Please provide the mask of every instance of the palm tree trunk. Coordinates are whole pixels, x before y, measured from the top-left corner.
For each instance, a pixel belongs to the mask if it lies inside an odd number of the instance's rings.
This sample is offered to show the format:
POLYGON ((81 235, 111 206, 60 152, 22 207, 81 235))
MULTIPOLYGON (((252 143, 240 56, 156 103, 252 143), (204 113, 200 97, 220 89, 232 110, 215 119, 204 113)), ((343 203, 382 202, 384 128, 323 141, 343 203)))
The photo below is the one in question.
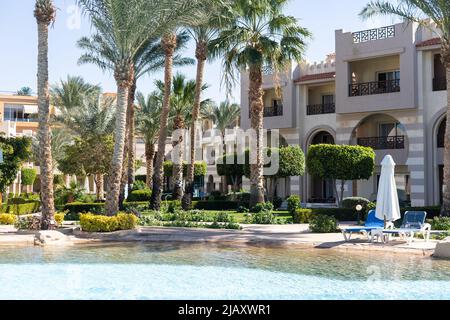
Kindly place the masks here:
POLYGON ((102 173, 98 173, 94 175, 94 177, 96 188, 96 197, 97 201, 99 201, 103 200, 104 196, 104 176, 102 173))
POLYGON ((173 72, 173 56, 176 45, 176 36, 174 33, 170 33, 163 36, 162 42, 162 46, 165 53, 164 89, 164 96, 160 122, 160 128, 158 142, 158 148, 155 165, 154 172, 152 194, 150 207, 154 210, 159 210, 161 205, 161 197, 163 182, 163 164, 165 153, 165 146, 167 135, 168 117, 170 110, 170 99, 172 82, 173 72))
POLYGON ((146 166, 146 184, 149 189, 151 189, 153 185, 153 164, 155 153, 155 145, 152 143, 146 143, 145 146, 146 166))
MULTIPOLYGON (((124 144, 123 157, 122 172, 120 185, 119 202, 119 210, 123 210, 123 203, 125 199, 125 191, 127 182, 128 174, 127 166, 128 164, 128 146, 129 148, 128 141, 128 126, 126 126, 125 133, 125 140, 124 144)), ((127 116, 127 119, 126 123, 128 123, 128 118, 127 116)), ((128 115, 128 111, 127 114, 128 115)))
POLYGON ((128 91, 129 89, 127 85, 122 83, 118 83, 117 103, 115 137, 115 144, 114 149, 109 178, 108 190, 105 207, 107 215, 113 215, 117 213, 119 208, 119 200, 121 179, 122 175, 124 152, 126 129, 126 113, 128 97, 128 91))
POLYGON ((173 162, 173 169, 172 178, 173 176, 174 187, 172 195, 172 199, 178 201, 182 199, 183 195, 183 154, 184 150, 183 141, 183 134, 181 130, 184 128, 184 121, 179 113, 174 120, 174 125, 173 127, 174 131, 173 138, 177 139, 172 142, 173 148, 172 153, 175 158, 173 162))
POLYGON ((182 206, 184 210, 188 210, 191 206, 192 199, 194 190, 194 173, 195 161, 196 157, 195 150, 196 125, 199 117, 200 106, 201 102, 201 95, 203 83, 204 73, 205 64, 207 56, 207 44, 203 41, 198 41, 196 48, 197 69, 196 74, 196 79, 195 98, 193 111, 192 116, 192 121, 190 131, 190 160, 188 164, 186 182, 185 193, 183 197, 182 206))
POLYGON ((134 105, 136 89, 136 79, 134 79, 129 92, 127 115, 128 127, 128 163, 127 168, 128 166, 127 180, 129 192, 130 193, 135 180, 135 119, 135 105, 134 105))
POLYGON ((51 149, 51 130, 50 126, 49 97, 48 72, 48 29, 49 23, 38 20, 38 70, 37 74, 38 98, 38 109, 39 125, 38 129, 39 145, 40 170, 41 188, 42 216, 41 227, 43 230, 54 229, 56 225, 54 218, 55 210, 54 205, 53 182, 53 163, 51 149))
POLYGON ((447 116, 446 121, 445 142, 444 147, 445 145, 444 156, 444 181, 443 204, 442 215, 450 216, 450 50, 449 49, 447 59, 449 60, 446 64, 447 89, 447 116))
POLYGON ((250 151, 250 185, 250 205, 252 208, 255 204, 264 202, 263 170, 263 95, 264 93, 262 87, 262 71, 260 66, 251 65, 250 68, 249 80, 250 84, 249 92, 251 113, 251 126, 256 134, 256 151, 250 151), (252 153, 257 155, 252 157, 252 153))

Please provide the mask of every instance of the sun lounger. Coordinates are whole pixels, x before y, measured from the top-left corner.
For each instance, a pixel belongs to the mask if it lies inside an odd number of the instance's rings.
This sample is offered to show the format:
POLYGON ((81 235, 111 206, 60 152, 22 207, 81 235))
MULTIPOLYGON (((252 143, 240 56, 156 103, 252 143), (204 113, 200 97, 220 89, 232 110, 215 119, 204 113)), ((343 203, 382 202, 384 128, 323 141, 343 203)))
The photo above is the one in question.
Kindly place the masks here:
POLYGON ((364 226, 350 227, 345 228, 341 230, 342 233, 346 242, 350 240, 352 234, 355 233, 360 233, 367 237, 368 239, 372 241, 372 231, 377 229, 382 230, 384 229, 384 221, 377 218, 376 218, 375 214, 375 210, 370 210, 372 211, 369 211, 367 219, 364 226))
POLYGON ((430 239, 431 225, 425 222, 427 213, 422 211, 409 211, 405 213, 402 224, 399 229, 384 229, 382 233, 388 236, 383 238, 385 242, 389 241, 390 235, 396 235, 410 243, 412 242, 416 234, 422 234, 427 242, 430 239))

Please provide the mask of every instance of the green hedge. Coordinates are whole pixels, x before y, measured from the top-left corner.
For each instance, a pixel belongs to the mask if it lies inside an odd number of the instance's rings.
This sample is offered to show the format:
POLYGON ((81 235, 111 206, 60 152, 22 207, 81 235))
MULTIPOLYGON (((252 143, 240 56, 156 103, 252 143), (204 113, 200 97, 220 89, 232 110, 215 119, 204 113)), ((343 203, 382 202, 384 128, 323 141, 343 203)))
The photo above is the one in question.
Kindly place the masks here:
POLYGON ((293 213, 292 214, 292 219, 294 224, 300 224, 309 223, 313 213, 311 209, 298 209, 293 213))
POLYGON ((194 209, 205 210, 237 210, 239 206, 243 204, 237 201, 219 200, 215 200, 213 201, 198 201, 192 202, 192 206, 194 209))
POLYGON ((72 202, 74 203, 69 203, 64 206, 63 211, 68 211, 70 215, 71 214, 86 213, 90 212, 91 213, 103 213, 104 211, 104 203, 100 202, 96 203, 92 203, 72 202))
POLYGON ((12 204, 13 203, 6 204, 2 204, 0 209, 0 213, 7 213, 19 215, 24 215, 39 212, 40 206, 41 205, 40 201, 32 200, 28 200, 24 203, 12 204))
POLYGON ((146 201, 150 201, 151 197, 151 190, 146 188, 147 189, 136 190, 132 191, 129 195, 127 199, 127 201, 131 202, 146 201))
POLYGON ((356 221, 358 218, 358 214, 356 210, 355 209, 337 208, 313 208, 311 212, 315 215, 322 215, 329 216, 333 217, 339 221, 356 221))
POLYGON ((134 229, 137 225, 138 221, 137 217, 131 214, 120 213, 115 216, 110 217, 106 216, 98 215, 88 213, 86 214, 80 214, 80 226, 83 231, 92 232, 110 232, 118 230, 127 230, 134 229))
POLYGON ((423 211, 427 212, 427 214, 426 218, 428 219, 432 219, 435 217, 439 217, 440 215, 441 207, 439 206, 429 206, 425 207, 415 207, 401 208, 401 211, 402 219, 404 214, 407 211, 423 211))

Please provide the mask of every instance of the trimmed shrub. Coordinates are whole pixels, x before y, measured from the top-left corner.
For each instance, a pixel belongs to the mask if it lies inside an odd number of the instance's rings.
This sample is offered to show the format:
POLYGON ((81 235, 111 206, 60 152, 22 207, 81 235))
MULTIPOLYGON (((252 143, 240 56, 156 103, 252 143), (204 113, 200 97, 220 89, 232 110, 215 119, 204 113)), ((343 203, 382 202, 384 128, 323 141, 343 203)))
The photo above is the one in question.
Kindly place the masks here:
POLYGON ((58 226, 60 226, 64 223, 63 222, 65 219, 66 212, 57 212, 59 213, 55 213, 55 220, 58 226))
POLYGON ((74 203, 69 203, 64 206, 63 211, 68 211, 69 214, 90 213, 94 213, 99 214, 104 212, 104 203, 92 203, 72 202, 74 203))
POLYGON ((167 211, 169 213, 174 213, 182 209, 182 206, 181 201, 177 200, 172 201, 168 202, 167 211))
POLYGON ((137 190, 142 190, 147 189, 147 185, 146 184, 144 179, 144 181, 140 180, 135 180, 135 182, 134 182, 132 187, 132 191, 137 190))
MULTIPOLYGON (((9 203, 7 204, 3 204, 0 209, 1 213, 9 213, 17 215, 25 215, 35 213, 39 211, 40 207, 40 201, 32 200, 26 200, 22 199, 16 201, 22 203, 13 204, 9 203)), ((20 198, 15 198, 18 199, 20 198)))
POLYGON ((0 214, 0 225, 14 225, 17 219, 17 216, 13 214, 0 214))
POLYGON ((297 209, 300 208, 300 197, 297 195, 292 195, 287 198, 287 205, 288 211, 292 214, 294 214, 297 209))
POLYGON ((367 205, 371 202, 367 199, 362 197, 349 197, 342 200, 342 208, 351 209, 355 209, 357 205, 361 205, 363 208, 367 207, 367 205))
POLYGON ((292 215, 292 219, 294 224, 300 224, 309 223, 311 218, 313 214, 311 209, 297 209, 292 215))
POLYGON ((90 213, 80 214, 80 226, 83 231, 92 232, 111 232, 119 230, 129 230, 135 228, 138 222, 138 218, 132 214, 128 214, 120 213, 115 216, 111 216, 95 215, 90 213))
POLYGON ((124 209, 127 210, 136 209, 134 210, 142 211, 147 210, 149 206, 149 202, 147 201, 138 201, 132 202, 128 201, 124 201, 123 204, 124 209))
POLYGON ((22 168, 21 171, 21 183, 24 185, 28 186, 33 185, 37 176, 37 172, 36 169, 32 168, 22 168))
POLYGON ((320 214, 319 215, 315 215, 311 216, 309 226, 311 232, 316 233, 333 233, 337 231, 337 221, 334 217, 320 214))
POLYGON ((152 192, 151 191, 150 189, 146 188, 145 189, 135 190, 131 192, 128 196, 127 201, 130 202, 146 201, 150 201, 152 192))

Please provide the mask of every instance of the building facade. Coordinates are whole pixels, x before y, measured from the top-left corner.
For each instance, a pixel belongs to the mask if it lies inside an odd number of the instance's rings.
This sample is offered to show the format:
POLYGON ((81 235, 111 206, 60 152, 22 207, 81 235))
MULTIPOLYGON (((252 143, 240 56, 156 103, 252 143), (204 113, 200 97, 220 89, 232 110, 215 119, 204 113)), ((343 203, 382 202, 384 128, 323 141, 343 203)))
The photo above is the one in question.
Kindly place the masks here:
MULTIPOLYGON (((435 205, 440 204, 442 197, 443 165, 443 139, 445 131, 445 116, 447 104, 445 69, 440 60, 440 41, 431 31, 414 24, 403 23, 374 29, 354 32, 335 31, 335 52, 319 63, 303 63, 291 67, 285 72, 274 76, 271 70, 264 70, 264 125, 267 130, 278 129, 287 144, 301 146, 305 153, 312 144, 325 143, 359 145, 372 147, 376 154, 376 166, 373 177, 369 180, 349 182, 345 187, 345 196, 360 196, 375 200, 381 161, 386 154, 392 155, 396 163, 396 179, 400 199, 414 206, 435 205), (282 88, 282 95, 277 97, 275 89, 277 84, 282 88)), ((319 180, 307 174, 303 177, 294 177, 282 182, 283 196, 290 194, 299 194, 306 203, 334 203, 333 188, 329 181, 319 180)), ((248 76, 243 72, 241 80, 242 127, 250 128, 248 89, 248 76)))

